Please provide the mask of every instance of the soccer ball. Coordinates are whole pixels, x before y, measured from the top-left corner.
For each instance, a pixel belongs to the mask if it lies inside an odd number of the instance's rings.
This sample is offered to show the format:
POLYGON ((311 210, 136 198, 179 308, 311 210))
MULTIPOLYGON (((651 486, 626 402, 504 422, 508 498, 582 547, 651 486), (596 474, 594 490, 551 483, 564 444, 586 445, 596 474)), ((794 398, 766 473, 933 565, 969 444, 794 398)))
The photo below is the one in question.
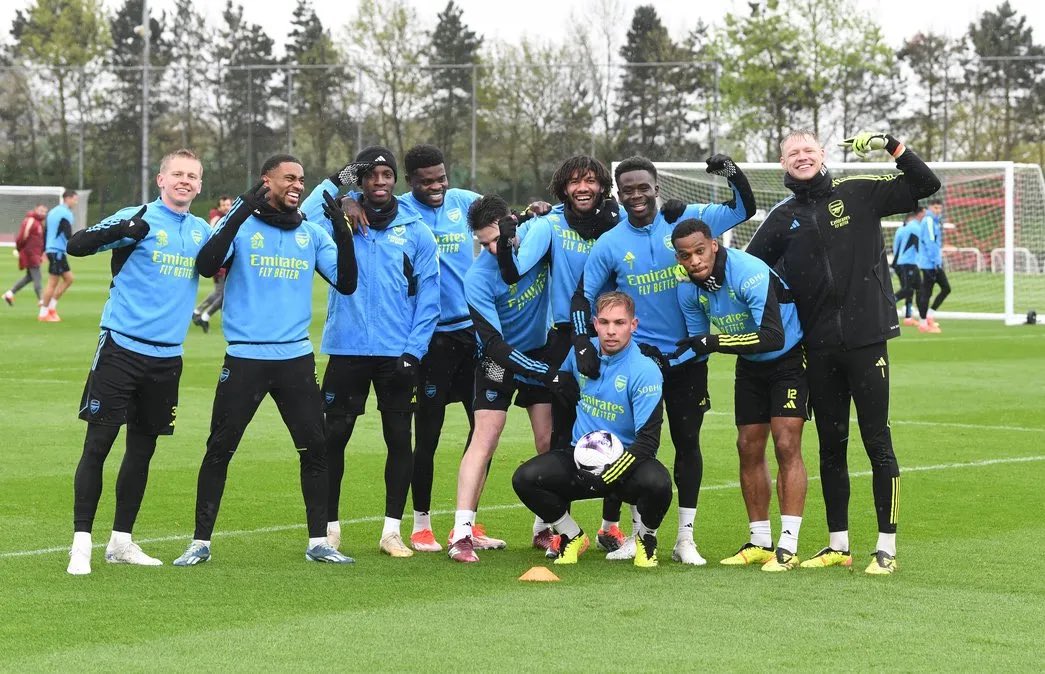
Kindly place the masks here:
POLYGON ((606 468, 622 456, 624 449, 620 440, 612 432, 599 430, 590 432, 581 437, 576 444, 574 451, 574 458, 577 468, 598 476, 605 472, 606 468))

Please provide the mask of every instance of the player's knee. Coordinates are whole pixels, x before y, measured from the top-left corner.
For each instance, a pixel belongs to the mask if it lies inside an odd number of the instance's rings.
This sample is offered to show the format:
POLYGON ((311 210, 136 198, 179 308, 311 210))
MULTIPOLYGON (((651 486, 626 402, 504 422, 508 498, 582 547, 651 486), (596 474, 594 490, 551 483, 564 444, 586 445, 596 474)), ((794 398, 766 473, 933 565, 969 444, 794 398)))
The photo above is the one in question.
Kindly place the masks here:
POLYGON ((326 471, 327 467, 326 462, 326 451, 320 446, 313 446, 306 449, 298 451, 300 464, 302 469, 312 475, 316 475, 326 471))
POLYGON ((88 428, 85 438, 83 450, 85 455, 104 460, 110 451, 119 432, 119 427, 91 423, 88 428))
POLYGON ((538 470, 528 462, 520 466, 513 475, 512 480, 512 485, 515 492, 520 498, 525 500, 525 496, 529 494, 535 486, 538 479, 538 470))

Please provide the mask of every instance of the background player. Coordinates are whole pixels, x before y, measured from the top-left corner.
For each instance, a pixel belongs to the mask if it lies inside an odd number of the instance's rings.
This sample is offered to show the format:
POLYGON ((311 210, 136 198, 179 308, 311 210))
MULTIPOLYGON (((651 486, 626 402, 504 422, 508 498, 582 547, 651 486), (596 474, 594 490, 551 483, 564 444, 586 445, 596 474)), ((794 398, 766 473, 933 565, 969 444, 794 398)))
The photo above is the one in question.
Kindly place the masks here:
POLYGON ((38 320, 45 322, 57 322, 61 320, 56 311, 57 303, 74 281, 74 276, 69 266, 66 251, 67 242, 72 235, 72 228, 75 222, 73 210, 78 202, 78 194, 73 190, 65 190, 62 195, 62 203, 52 208, 47 214, 45 222, 45 251, 48 261, 49 277, 42 296, 38 320))
POLYGON ((102 489, 103 465, 122 425, 127 424, 125 452, 116 483, 116 507, 112 533, 104 555, 107 562, 159 566, 162 562, 144 553, 132 539, 132 530, 145 492, 150 464, 159 436, 174 434, 183 348, 191 308, 197 293, 198 275, 193 262, 211 234, 207 222, 189 213, 190 205, 202 188, 202 164, 194 153, 183 148, 163 157, 156 180, 161 196, 150 204, 126 208, 69 238, 67 249, 69 255, 82 256, 112 249, 112 283, 102 315, 97 351, 84 389, 79 415, 88 425, 74 480, 74 533, 68 572, 75 575, 90 574, 91 532, 102 489))
POLYGON ((918 307, 921 318, 919 325, 919 332, 938 333, 942 332, 933 315, 949 294, 951 290, 942 262, 943 228, 943 202, 938 199, 932 199, 920 225, 920 243, 917 259, 917 265, 921 272, 922 280, 917 296, 918 307), (931 298, 934 285, 939 285, 940 291, 935 298, 931 298))
POLYGON ((875 575, 895 572, 895 541, 899 494, 899 471, 889 428, 889 367, 886 341, 900 334, 881 228, 881 217, 911 211, 920 199, 932 194, 940 188, 939 180, 920 158, 889 134, 862 132, 844 142, 860 156, 883 148, 895 158, 900 173, 886 176, 856 176, 834 181, 824 165, 825 150, 811 131, 795 130, 781 141, 781 164, 785 171, 784 183, 793 194, 771 210, 745 249, 778 271, 791 288, 803 330, 807 356, 807 375, 820 445, 820 469, 829 533, 829 545, 801 565, 805 567, 852 566, 848 533, 849 474, 847 460, 851 403, 855 403, 861 437, 871 462, 873 491, 879 534, 875 555, 866 571, 875 575))
MULTIPOLYGON (((226 272, 225 268, 220 268, 213 278, 214 287, 212 291, 193 311, 192 320, 193 324, 199 326, 205 334, 209 332, 210 318, 221 309, 224 294, 224 287, 226 272)), ((226 195, 221 195, 218 200, 216 208, 211 209, 209 216, 209 222, 212 227, 216 226, 217 222, 231 210, 232 204, 232 198, 226 195)))
POLYGON ((31 282, 39 302, 42 303, 42 291, 40 266, 44 251, 44 223, 48 210, 44 204, 37 204, 33 210, 27 212, 21 224, 15 240, 19 269, 25 271, 24 275, 8 290, 2 296, 9 306, 13 306, 16 293, 31 282))
POLYGON ((901 285, 900 289, 896 294, 896 301, 905 301, 905 317, 903 323, 910 326, 918 323, 912 312, 912 308, 915 292, 920 291, 921 281, 917 263, 921 220, 924 216, 924 207, 919 207, 906 215, 904 224, 898 228, 893 240, 893 266, 897 273, 901 285))
POLYGON ((735 420, 738 432, 737 446, 740 460, 740 483, 749 519, 751 539, 732 556, 720 562, 726 565, 763 564, 763 571, 788 571, 798 566, 798 540, 808 480, 801 453, 801 437, 804 423, 808 418, 808 391, 801 343, 802 333, 789 288, 764 262, 741 251, 718 245, 706 223, 691 218, 678 223, 671 238, 679 262, 691 280, 677 285, 679 303, 686 318, 688 336, 678 342, 679 348, 669 357, 676 358, 690 348, 697 354, 716 352, 737 354, 735 369, 735 420), (777 484, 781 516, 781 534, 775 552, 772 545, 769 509, 771 483, 765 449, 771 431, 779 468, 777 484), (720 334, 711 334, 710 325, 716 326, 720 334))
POLYGON ((638 323, 632 299, 625 293, 611 292, 600 296, 596 304, 595 327, 602 373, 597 379, 587 378, 577 369, 574 353, 570 353, 558 375, 559 387, 572 393, 571 399, 579 402, 570 444, 529 460, 516 470, 512 484, 523 503, 544 520, 552 523, 559 536, 557 564, 574 564, 588 546, 588 538, 568 511, 573 500, 613 495, 621 501, 636 504, 640 519, 635 566, 657 567, 657 530, 672 500, 671 480, 666 468, 655 458, 659 447, 662 418, 662 376, 656 364, 643 355, 632 338, 638 323), (624 455, 597 477, 576 468, 571 447, 587 432, 605 430, 617 436, 625 448, 624 455))
POLYGON ((357 273, 351 232, 337 205, 331 200, 329 217, 334 223, 334 240, 320 225, 304 220, 297 207, 304 187, 304 172, 299 161, 291 155, 279 154, 269 157, 261 167, 261 181, 242 195, 200 252, 195 264, 202 276, 211 277, 223 266, 228 267, 223 332, 229 344, 217 384, 206 451, 198 476, 194 536, 185 552, 173 564, 186 567, 210 560, 211 538, 223 494, 229 465, 246 428, 266 395, 271 395, 299 451, 300 479, 308 530, 305 560, 345 564, 354 561, 329 545, 326 536, 328 479, 324 447, 322 403, 308 331, 312 315, 312 280, 316 272, 343 294, 356 291, 357 273))

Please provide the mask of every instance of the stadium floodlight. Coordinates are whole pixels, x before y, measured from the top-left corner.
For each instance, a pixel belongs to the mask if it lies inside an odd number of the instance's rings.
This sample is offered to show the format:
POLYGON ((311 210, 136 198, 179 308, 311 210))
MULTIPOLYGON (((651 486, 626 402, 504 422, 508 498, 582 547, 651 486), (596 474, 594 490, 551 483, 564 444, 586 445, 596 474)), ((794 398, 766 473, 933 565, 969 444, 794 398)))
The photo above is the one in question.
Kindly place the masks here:
MULTIPOLYGON (((1009 325, 1026 324, 1028 311, 1045 308, 1045 182, 1040 165, 1008 162, 929 162, 943 184, 936 196, 944 201, 944 262, 953 291, 936 315, 942 318, 968 318, 1003 320, 1009 325)), ((730 190, 723 179, 707 174, 705 162, 657 162, 661 199, 677 198, 689 203, 726 201, 730 190)), ((778 163, 740 163, 752 186, 758 209, 754 217, 722 237, 727 245, 743 248, 771 208, 792 193, 783 185, 783 170, 778 163)), ((827 163, 834 178, 865 174, 896 173, 894 163, 827 163)), ((885 219, 886 250, 891 252, 892 229, 902 221, 902 216, 891 216, 885 219)))
MULTIPOLYGON (((25 186, 4 185, 0 187, 0 246, 13 246, 16 234, 27 212, 33 209, 37 204, 42 203, 50 208, 60 203, 62 194, 66 188, 59 186, 25 186)), ((86 226, 87 206, 91 190, 76 190, 80 198, 74 212, 75 219, 74 232, 86 226)))

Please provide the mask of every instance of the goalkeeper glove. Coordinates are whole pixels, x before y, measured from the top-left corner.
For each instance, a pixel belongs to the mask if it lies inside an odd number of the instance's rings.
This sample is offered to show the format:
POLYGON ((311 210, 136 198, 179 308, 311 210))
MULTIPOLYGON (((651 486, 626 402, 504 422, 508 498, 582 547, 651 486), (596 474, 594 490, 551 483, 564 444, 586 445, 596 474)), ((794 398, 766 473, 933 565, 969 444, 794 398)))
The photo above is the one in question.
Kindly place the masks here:
POLYGON ((719 153, 712 156, 706 160, 707 167, 705 171, 709 174, 718 175, 728 179, 734 176, 739 170, 732 158, 724 154, 719 153))
POLYGON ((241 204, 246 207, 249 212, 255 215, 260 215, 264 207, 268 205, 268 200, 267 195, 269 191, 269 187, 260 181, 251 188, 240 196, 241 204))
POLYGON ((130 238, 136 241, 141 241, 147 236, 150 230, 150 226, 142 217, 146 212, 148 206, 142 206, 140 210, 133 216, 129 219, 120 221, 119 225, 120 229, 121 238, 130 238))
POLYGON ((859 158, 865 158, 869 152, 885 149, 893 156, 897 156, 896 150, 901 147, 899 141, 887 133, 864 131, 844 140, 838 145, 844 149, 851 149, 859 158))
POLYGON ((715 351, 718 345, 719 339, 718 335, 708 334, 688 337, 677 341, 676 344, 679 348, 669 356, 672 358, 678 358, 688 350, 692 349, 697 355, 705 355, 715 351))
POLYGON ((680 200, 676 199, 669 199, 662 204, 660 211, 669 224, 673 224, 681 217, 685 210, 686 204, 680 200))

